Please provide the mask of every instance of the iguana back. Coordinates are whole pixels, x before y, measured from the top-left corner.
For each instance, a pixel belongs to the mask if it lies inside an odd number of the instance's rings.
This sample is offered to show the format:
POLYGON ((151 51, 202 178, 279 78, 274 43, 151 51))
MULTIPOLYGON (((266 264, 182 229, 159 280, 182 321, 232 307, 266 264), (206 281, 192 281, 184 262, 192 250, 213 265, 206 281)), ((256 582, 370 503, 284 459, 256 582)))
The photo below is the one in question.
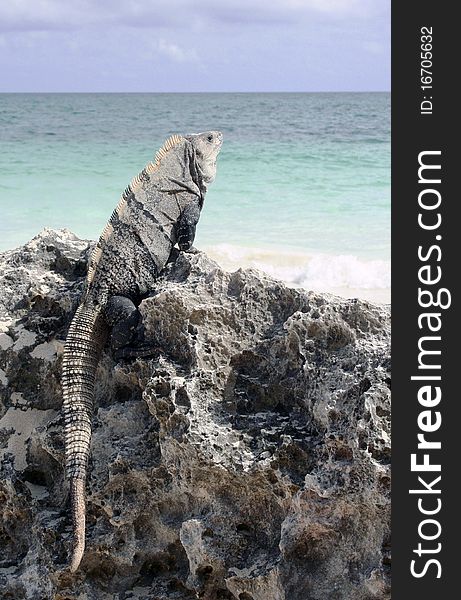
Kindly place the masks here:
POLYGON ((149 163, 132 181, 125 191, 98 241, 89 263, 86 288, 80 305, 70 325, 64 350, 62 382, 63 394, 63 412, 65 424, 66 472, 69 479, 73 529, 73 549, 69 570, 76 571, 84 553, 85 535, 85 484, 90 445, 96 371, 101 350, 110 330, 112 346, 118 348, 130 340, 139 317, 136 305, 145 294, 152 290, 156 279, 168 260, 176 243, 182 251, 191 251, 197 225, 208 184, 213 181, 216 171, 216 158, 222 144, 221 132, 210 131, 202 134, 170 137, 158 152, 154 161, 149 163))

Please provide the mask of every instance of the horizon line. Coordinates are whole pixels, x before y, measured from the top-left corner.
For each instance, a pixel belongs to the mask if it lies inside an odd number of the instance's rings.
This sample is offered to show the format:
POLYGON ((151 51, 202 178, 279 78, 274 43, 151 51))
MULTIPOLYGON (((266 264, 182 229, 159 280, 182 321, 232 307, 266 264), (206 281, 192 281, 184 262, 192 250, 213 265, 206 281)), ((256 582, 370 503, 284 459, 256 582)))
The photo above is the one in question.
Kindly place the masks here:
POLYGON ((288 94, 343 93, 391 93, 390 89, 384 90, 297 90, 293 90, 289 91, 285 90, 275 90, 241 91, 243 90, 225 91, 0 91, 0 94, 160 94, 239 94, 272 94, 288 94))

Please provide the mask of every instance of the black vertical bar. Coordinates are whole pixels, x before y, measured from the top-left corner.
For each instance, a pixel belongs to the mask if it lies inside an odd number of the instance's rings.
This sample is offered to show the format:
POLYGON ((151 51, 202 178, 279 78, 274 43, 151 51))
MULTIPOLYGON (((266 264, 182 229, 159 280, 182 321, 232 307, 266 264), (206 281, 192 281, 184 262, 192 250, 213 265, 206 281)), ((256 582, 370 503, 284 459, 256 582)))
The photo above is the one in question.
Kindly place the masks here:
POLYGON ((413 3, 394 0, 392 5, 392 234, 393 279, 392 284, 393 338, 392 352, 393 360, 393 598, 399 600, 405 598, 432 599, 451 598, 457 587, 458 541, 460 537, 458 480, 461 401, 457 375, 461 370, 459 339, 461 332, 461 316, 459 312, 460 242, 457 218, 460 193, 455 187, 455 179, 461 170, 456 139, 459 134, 459 119, 454 109, 459 68, 459 34, 456 30, 455 3, 422 0, 413 3), (428 385, 434 400, 438 386, 443 396, 439 403, 424 407, 418 399, 418 390, 428 385), (427 453, 430 465, 441 465, 441 471, 411 471, 411 454, 417 454, 416 462, 421 465, 427 453), (435 304, 441 289, 441 304, 447 305, 451 295, 451 307, 430 306, 425 309, 420 303, 430 304, 430 295, 419 296, 419 289, 432 292, 435 304), (441 354, 421 355, 422 364, 440 365, 440 369, 420 368, 418 341, 424 349, 440 350, 441 354), (441 449, 418 449, 418 434, 424 433, 427 441, 441 442, 441 449), (418 178, 418 156, 427 164, 440 165, 441 169, 425 169, 418 178), (425 313, 436 314, 430 322, 434 328, 441 324, 439 331, 429 331, 428 317, 420 317, 425 313), (420 213, 423 224, 432 228, 440 215, 440 228, 425 229, 417 223, 420 213), (412 376, 440 376, 441 380, 411 380, 412 376), (438 204, 440 194, 440 206, 431 210, 420 206, 418 198, 423 205, 438 204), (440 273, 441 277, 438 283, 422 283, 421 278, 435 280, 440 273), (421 430, 420 424, 436 429, 428 434, 421 430), (420 340, 425 336, 440 336, 440 341, 434 339, 420 340), (430 76, 432 88, 422 88, 430 76), (440 507, 433 515, 423 514, 420 510, 433 511, 440 507), (442 420, 441 427, 436 428, 438 412, 442 420), (409 490, 434 490, 411 494, 409 490), (428 150, 435 154, 419 155, 428 150))

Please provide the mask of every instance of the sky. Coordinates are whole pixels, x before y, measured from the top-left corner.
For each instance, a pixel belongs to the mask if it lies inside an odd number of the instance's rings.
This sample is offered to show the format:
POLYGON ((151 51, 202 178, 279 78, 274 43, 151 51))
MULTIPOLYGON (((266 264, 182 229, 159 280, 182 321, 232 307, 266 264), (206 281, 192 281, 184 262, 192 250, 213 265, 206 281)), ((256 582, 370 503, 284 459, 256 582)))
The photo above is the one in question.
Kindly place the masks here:
POLYGON ((390 89, 390 0, 0 0, 0 92, 210 92, 301 91, 386 91, 390 89))

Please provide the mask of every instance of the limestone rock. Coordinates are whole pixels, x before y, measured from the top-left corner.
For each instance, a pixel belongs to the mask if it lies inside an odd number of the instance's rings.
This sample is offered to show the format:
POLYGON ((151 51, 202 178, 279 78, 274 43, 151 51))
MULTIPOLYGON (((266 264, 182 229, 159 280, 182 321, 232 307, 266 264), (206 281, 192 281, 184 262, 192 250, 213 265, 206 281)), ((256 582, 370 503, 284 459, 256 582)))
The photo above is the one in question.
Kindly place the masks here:
POLYGON ((111 599, 187 600, 197 598, 208 600, 365 600, 390 598, 389 577, 390 445, 389 310, 386 306, 293 289, 253 269, 227 273, 203 254, 181 255, 167 269, 152 294, 141 303, 143 336, 152 349, 151 356, 115 360, 107 349, 98 369, 91 462, 87 487, 87 549, 79 572, 71 576, 64 570, 70 542, 70 522, 63 466, 63 444, 59 379, 62 350, 67 328, 81 293, 90 245, 67 231, 44 230, 26 246, 1 254, 0 315, 0 598, 100 600, 111 599))

